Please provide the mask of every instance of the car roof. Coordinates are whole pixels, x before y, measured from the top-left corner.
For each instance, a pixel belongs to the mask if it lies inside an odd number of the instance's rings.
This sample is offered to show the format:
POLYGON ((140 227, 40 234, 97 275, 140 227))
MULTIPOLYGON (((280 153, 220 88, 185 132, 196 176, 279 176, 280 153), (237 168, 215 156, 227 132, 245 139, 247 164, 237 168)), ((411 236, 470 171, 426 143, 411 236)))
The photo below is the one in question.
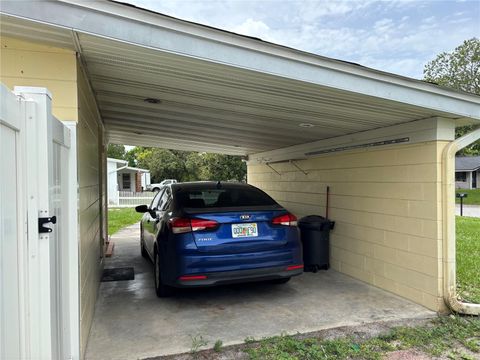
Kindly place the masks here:
POLYGON ((211 190, 216 189, 223 189, 246 188, 256 188, 246 183, 236 182, 207 181, 196 181, 194 182, 188 182, 176 183, 169 185, 174 191, 181 190, 198 190, 202 189, 206 190, 211 189, 211 190))

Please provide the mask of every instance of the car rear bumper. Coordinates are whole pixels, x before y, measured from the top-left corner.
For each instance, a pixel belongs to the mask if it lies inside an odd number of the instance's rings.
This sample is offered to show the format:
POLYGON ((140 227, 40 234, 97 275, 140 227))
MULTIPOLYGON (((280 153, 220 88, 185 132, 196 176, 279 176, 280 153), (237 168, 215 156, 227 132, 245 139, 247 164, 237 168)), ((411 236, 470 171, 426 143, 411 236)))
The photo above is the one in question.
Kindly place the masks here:
POLYGON ((178 278, 173 286, 178 287, 196 287, 211 286, 227 284, 242 283, 289 278, 293 276, 297 276, 303 274, 303 265, 302 267, 289 270, 283 266, 281 267, 273 267, 231 271, 206 273, 202 274, 189 274, 186 276, 191 276, 191 279, 182 279, 182 277, 178 278), (206 277, 204 278, 198 278, 200 277, 206 277))

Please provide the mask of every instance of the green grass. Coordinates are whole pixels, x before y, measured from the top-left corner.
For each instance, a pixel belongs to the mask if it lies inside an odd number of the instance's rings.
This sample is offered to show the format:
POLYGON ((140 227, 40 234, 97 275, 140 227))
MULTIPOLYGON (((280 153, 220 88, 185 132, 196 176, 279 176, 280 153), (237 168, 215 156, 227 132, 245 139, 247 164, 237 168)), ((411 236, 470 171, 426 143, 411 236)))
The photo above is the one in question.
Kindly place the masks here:
POLYGON ((115 233, 119 230, 129 225, 131 225, 141 220, 142 214, 136 212, 134 208, 110 208, 108 211, 108 234, 111 235, 115 233))
POLYGON ((457 256, 456 261, 457 289, 459 294, 462 299, 469 302, 480 303, 480 218, 466 217, 462 217, 456 216, 456 248, 457 256))
POLYGON ((468 355, 467 351, 475 353, 476 357, 480 352, 480 317, 459 317, 451 316, 435 319, 429 324, 417 327, 400 327, 394 328, 385 335, 365 340, 352 337, 345 337, 332 340, 326 340, 318 338, 311 338, 301 339, 290 336, 282 336, 264 339, 257 344, 252 344, 246 351, 251 360, 268 360, 339 359, 382 359, 386 353, 397 350, 416 349, 432 356, 444 355, 453 358, 475 358, 468 355))
MULTIPOLYGON (((467 198, 464 198, 464 202, 463 203, 467 205, 480 205, 480 189, 469 189, 471 190, 464 189, 466 190, 461 189, 457 189, 455 193, 464 193, 468 194, 467 198)), ((456 198, 456 203, 460 203, 460 199, 456 198)))

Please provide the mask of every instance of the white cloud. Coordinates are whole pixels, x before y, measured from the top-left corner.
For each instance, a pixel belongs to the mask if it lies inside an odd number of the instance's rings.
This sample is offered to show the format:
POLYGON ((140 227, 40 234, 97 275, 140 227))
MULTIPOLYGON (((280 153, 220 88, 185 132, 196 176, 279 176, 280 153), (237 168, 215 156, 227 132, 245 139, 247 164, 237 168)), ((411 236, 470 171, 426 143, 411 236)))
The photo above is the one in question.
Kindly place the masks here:
POLYGON ((249 18, 241 24, 230 29, 234 32, 243 35, 258 37, 263 39, 269 41, 270 35, 271 30, 268 25, 261 21, 249 18))
POLYGON ((390 30, 393 28, 394 24, 392 19, 384 18, 386 19, 379 20, 375 22, 374 27, 373 27, 376 32, 385 32, 390 30))
POLYGON ((472 14, 480 14, 480 2, 457 3, 409 0, 381 1, 362 0, 354 1, 265 0, 261 1, 245 0, 216 0, 202 1, 184 0, 180 1, 170 0, 132 0, 135 4, 184 19, 201 23, 321 55, 358 63, 378 69, 421 78, 424 64, 435 57, 440 52, 452 50, 466 39, 480 35, 480 27, 472 14))

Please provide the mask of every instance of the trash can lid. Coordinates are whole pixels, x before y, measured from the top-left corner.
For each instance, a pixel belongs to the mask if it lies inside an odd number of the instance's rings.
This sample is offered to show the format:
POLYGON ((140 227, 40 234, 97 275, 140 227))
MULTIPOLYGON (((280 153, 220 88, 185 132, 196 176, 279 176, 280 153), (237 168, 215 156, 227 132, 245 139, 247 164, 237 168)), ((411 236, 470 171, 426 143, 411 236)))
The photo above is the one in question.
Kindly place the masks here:
POLYGON ((298 225, 299 227, 312 228, 316 228, 321 229, 323 224, 328 223, 330 223, 330 220, 318 215, 310 215, 302 218, 298 220, 298 225))

